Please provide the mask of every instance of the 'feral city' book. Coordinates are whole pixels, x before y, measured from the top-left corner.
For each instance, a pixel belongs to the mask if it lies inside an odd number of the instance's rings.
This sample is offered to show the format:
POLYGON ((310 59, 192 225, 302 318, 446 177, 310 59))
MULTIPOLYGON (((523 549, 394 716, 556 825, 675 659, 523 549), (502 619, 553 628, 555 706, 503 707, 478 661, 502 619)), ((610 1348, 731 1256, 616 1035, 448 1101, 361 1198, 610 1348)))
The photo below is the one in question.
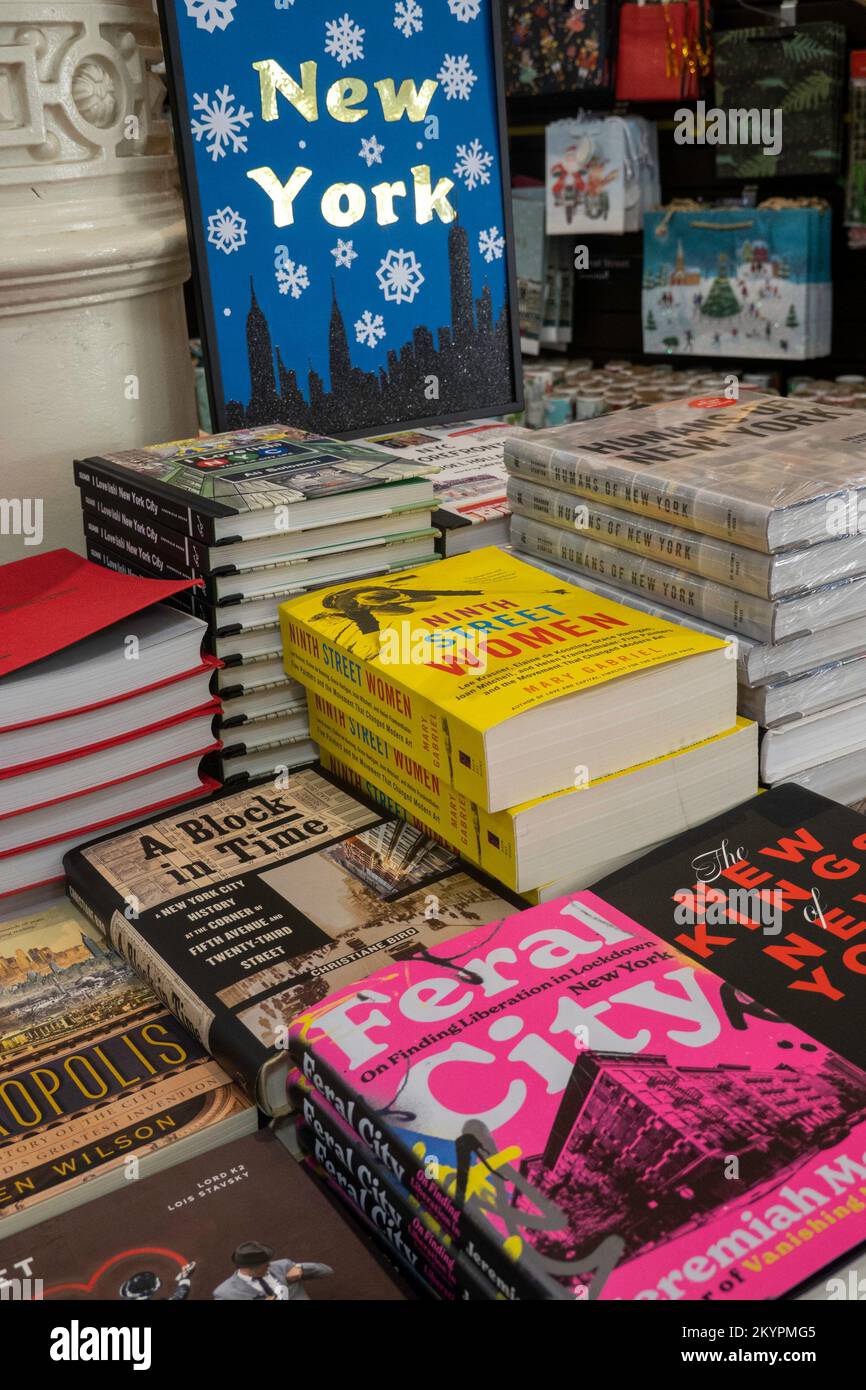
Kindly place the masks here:
POLYGON ((866 488, 866 470, 863 463, 864 424, 861 412, 792 398, 764 397, 739 401, 715 397, 665 403, 506 439, 505 456, 510 472, 619 507, 768 553, 858 533, 858 497, 866 488))
POLYGON ((736 719, 736 672, 724 643, 556 582, 535 567, 492 547, 440 562, 437 566, 301 596, 280 607, 287 674, 323 695, 485 810, 495 811, 575 785, 576 767, 587 767, 592 780, 673 752, 733 726, 736 719))
POLYGON ((447 1301, 469 1300, 488 1301, 493 1295, 489 1282, 454 1244, 416 1199, 411 1197, 313 1087, 299 1094, 299 1107, 304 1121, 298 1132, 300 1145, 315 1167, 358 1218, 368 1224, 371 1234, 385 1240, 402 1266, 423 1281, 428 1291, 447 1301))
POLYGON ((33 904, 29 911, 0 919, 0 1239, 110 1192, 139 1186, 127 1181, 130 1160, 136 1160, 142 1177, 256 1129, 256 1112, 203 1049, 62 895, 33 904))
POLYGON ((87 459, 75 463, 75 480, 83 494, 121 507, 159 525, 211 544, 227 539, 254 539, 300 528, 388 513, 390 507, 431 504, 433 495, 428 465, 400 459, 367 445, 333 440, 282 425, 181 441, 87 459))
POLYGON ((348 984, 374 964, 402 960, 477 923, 495 922, 514 905, 439 845, 402 821, 386 818, 319 773, 307 768, 289 775, 287 790, 277 792, 272 781, 203 802, 76 850, 65 858, 69 892, 183 1023, 270 1114, 286 1108, 287 1028, 292 1018, 340 984, 348 984))
POLYGON ((297 1163, 267 1130, 226 1144, 143 1181, 125 1182, 122 1190, 101 1199, 84 1212, 72 1212, 43 1223, 37 1232, 0 1240, 0 1299, 5 1285, 30 1287, 30 1296, 50 1301, 188 1301, 402 1300, 405 1294, 297 1163), (233 1256, 245 1247, 262 1252, 259 1262, 269 1264, 268 1289, 239 1273, 233 1256))
POLYGON ((431 1213, 499 1292, 510 1298, 678 1300, 770 1299, 786 1294, 866 1239, 866 1074, 805 1031, 675 949, 646 927, 642 898, 634 918, 589 891, 534 908, 436 947, 398 972, 381 969, 320 1003, 293 1024, 291 1046, 304 1076, 431 1213))

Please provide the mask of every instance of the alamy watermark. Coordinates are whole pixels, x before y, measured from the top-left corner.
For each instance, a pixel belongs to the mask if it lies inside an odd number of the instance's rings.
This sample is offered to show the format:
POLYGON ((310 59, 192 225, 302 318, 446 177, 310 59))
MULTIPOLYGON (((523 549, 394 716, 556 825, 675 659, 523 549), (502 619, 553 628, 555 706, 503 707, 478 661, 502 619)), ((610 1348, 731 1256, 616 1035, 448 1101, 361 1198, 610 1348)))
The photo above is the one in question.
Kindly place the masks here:
POLYGON ((783 112, 782 108, 766 108, 734 109, 708 108, 705 101, 701 100, 696 103, 696 109, 680 108, 674 113, 674 139, 676 144, 737 145, 760 146, 765 156, 777 156, 782 148, 783 112))
POLYGON ((726 839, 717 846, 698 855, 692 862, 695 879, 695 887, 677 889, 673 896, 675 903, 674 924, 693 926, 701 924, 720 926, 735 921, 746 922, 761 926, 765 935, 778 935, 781 931, 785 906, 782 892, 739 888, 722 889, 713 885, 730 869, 746 859, 746 851, 742 846, 732 849, 726 839))
POLYGON ((0 498, 0 536, 22 536, 26 546, 37 546, 42 544, 44 534, 43 519, 43 501, 39 498, 0 498))
POLYGON ((487 631, 474 629, 471 624, 455 631, 438 631, 415 627, 408 621, 387 629, 379 635, 379 659, 382 666, 395 665, 417 665, 449 670, 457 674, 483 674, 488 668, 487 631))
POLYGON ((834 538, 853 537, 866 534, 866 492, 848 490, 827 499, 827 533, 834 538))

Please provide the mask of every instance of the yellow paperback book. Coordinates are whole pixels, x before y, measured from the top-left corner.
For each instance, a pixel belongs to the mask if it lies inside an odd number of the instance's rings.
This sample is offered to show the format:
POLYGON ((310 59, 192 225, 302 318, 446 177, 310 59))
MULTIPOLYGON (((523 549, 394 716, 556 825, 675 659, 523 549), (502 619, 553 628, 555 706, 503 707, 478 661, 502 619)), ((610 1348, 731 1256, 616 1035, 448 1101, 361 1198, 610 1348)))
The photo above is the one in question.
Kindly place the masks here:
POLYGON ((558 580, 498 549, 487 548, 416 570, 307 593, 280 606, 286 673, 323 695, 489 812, 574 785, 576 763, 588 765, 592 779, 676 750, 733 726, 736 718, 736 671, 726 642, 675 625, 558 580))
POLYGON ((527 896, 550 880, 587 864, 587 882, 596 877, 595 866, 607 851, 639 853, 659 838, 669 838, 755 794, 757 787, 757 726, 740 719, 732 729, 687 749, 607 777, 493 813, 484 810, 324 696, 310 690, 309 709, 311 736, 319 746, 323 765, 390 811, 436 838, 511 889, 527 896))

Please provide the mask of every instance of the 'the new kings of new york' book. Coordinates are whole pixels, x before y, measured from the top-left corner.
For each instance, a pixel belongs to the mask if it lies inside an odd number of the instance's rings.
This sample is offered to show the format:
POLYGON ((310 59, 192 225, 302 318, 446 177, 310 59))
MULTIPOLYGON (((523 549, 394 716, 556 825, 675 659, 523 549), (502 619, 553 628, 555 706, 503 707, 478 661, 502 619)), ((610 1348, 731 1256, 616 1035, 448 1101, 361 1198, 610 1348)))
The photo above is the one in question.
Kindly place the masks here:
POLYGON ((474 926, 496 921, 516 905, 450 852, 403 821, 384 817, 316 770, 306 769, 290 774, 286 790, 276 790, 273 780, 203 802, 72 851, 64 860, 70 894, 203 1046, 272 1114, 286 1109, 287 1033, 293 1016, 373 967, 407 958, 474 926))

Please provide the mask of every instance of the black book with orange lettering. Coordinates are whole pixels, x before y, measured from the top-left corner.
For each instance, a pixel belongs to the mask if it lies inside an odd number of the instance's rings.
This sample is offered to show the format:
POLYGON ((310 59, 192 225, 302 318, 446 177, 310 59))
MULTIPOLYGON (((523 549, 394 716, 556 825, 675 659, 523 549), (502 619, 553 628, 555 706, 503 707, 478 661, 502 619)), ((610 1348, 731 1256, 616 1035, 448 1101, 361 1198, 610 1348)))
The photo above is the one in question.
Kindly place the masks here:
POLYGON ((861 1068, 866 1068, 866 1036, 862 1024, 866 1002, 866 817, 794 784, 784 784, 676 838, 592 887, 597 895, 646 926, 672 946, 861 1068))

